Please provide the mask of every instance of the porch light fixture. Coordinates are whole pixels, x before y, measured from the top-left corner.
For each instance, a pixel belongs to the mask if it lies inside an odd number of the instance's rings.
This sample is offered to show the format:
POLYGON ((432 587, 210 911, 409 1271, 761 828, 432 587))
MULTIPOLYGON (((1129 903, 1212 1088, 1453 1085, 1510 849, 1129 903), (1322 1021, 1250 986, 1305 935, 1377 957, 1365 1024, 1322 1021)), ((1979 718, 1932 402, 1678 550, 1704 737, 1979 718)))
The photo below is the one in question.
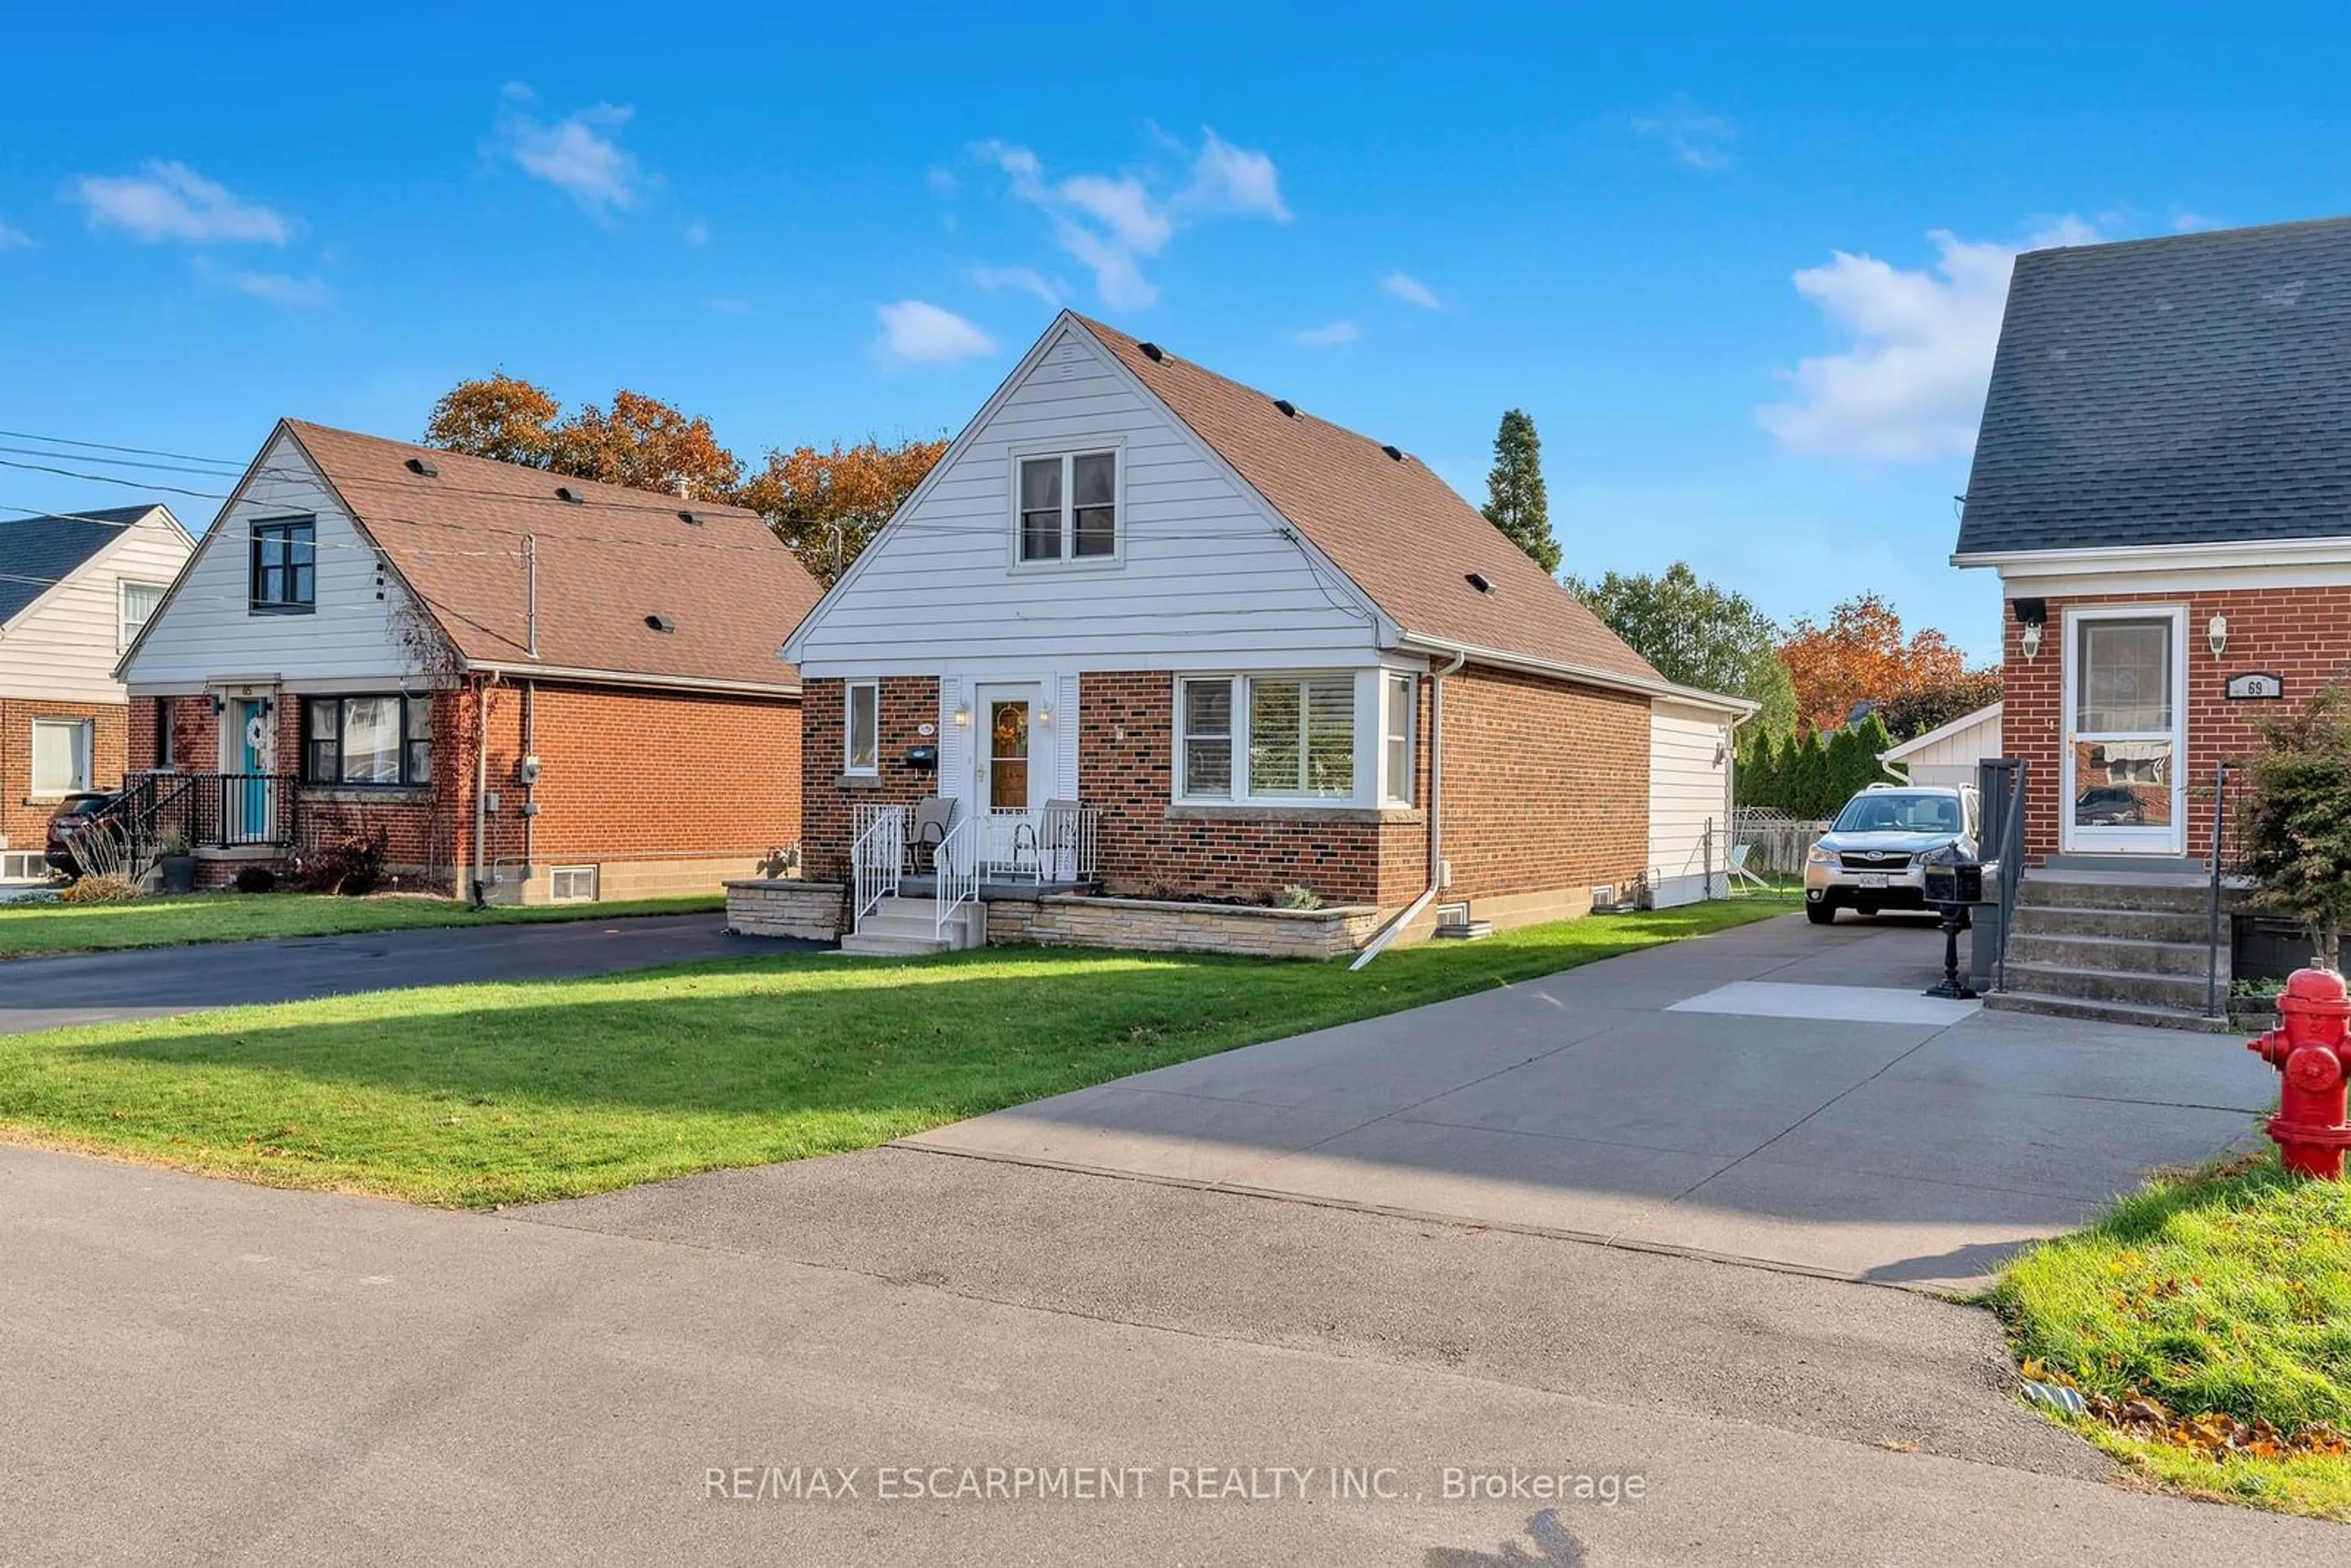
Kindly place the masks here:
POLYGON ((2207 629, 2209 648, 2215 658, 2220 657, 2225 650, 2229 628, 2225 615, 2216 614, 2210 619, 2207 629))
POLYGON ((971 706, 967 702, 959 704, 953 716, 954 723, 959 727, 967 727, 971 725, 973 716, 971 706))
POLYGON ((2021 598, 2013 601, 2013 613, 2023 629, 2021 645, 2023 655, 2029 662, 2036 656, 2043 640, 2043 631, 2047 612, 2045 600, 2038 598, 2021 598))
POLYGON ((2041 622, 2027 622, 2022 635, 2022 651, 2026 660, 2031 661, 2036 657, 2042 643, 2043 627, 2041 622))
POLYGON ((1040 707, 1036 713, 1036 722, 1041 726, 1050 726, 1054 721, 1054 710, 1050 707, 1040 707))

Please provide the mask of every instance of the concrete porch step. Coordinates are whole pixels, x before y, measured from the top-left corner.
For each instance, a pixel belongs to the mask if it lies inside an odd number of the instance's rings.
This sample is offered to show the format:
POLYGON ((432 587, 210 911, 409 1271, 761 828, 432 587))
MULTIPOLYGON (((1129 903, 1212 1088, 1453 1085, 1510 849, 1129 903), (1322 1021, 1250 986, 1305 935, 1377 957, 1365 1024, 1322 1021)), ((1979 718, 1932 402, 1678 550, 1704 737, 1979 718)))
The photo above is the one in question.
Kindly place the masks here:
POLYGON ((841 938, 839 950, 846 955, 893 957, 931 956, 949 951, 950 945, 926 934, 920 937, 876 935, 870 928, 866 931, 849 934, 841 938))
POLYGON ((2026 873, 2020 886, 2019 902, 2022 907, 2060 907, 2193 914, 2209 909, 2210 883, 2189 875, 2082 872, 2062 873, 2035 869, 2026 873))
POLYGON ((2012 953, 2006 966, 2008 984, 2018 989, 2043 995, 2168 1009, 2202 1014, 2207 984, 2201 973, 2192 976, 2140 973, 2037 962, 2020 962, 2012 953))
MULTIPOLYGON (((2171 1008, 2096 1000, 2018 989, 1989 993, 1982 1000, 1986 1010, 2022 1012, 2076 1019, 2210 1033, 2228 1033, 2232 1029, 2225 1019, 2208 1019, 2199 1011, 2181 1011, 2171 1008)), ((2011 980, 2019 978, 2011 966, 2011 980)))
POLYGON ((2193 944, 2200 947, 2208 936, 2209 913, 2020 904, 2011 917, 2011 942, 2028 936, 2061 937, 2107 936, 2126 940, 2193 944))
MULTIPOLYGON (((2099 969, 2131 975, 2205 977, 2210 955, 2202 941, 2150 940, 2107 934, 2055 934, 2021 928, 2011 931, 2007 947, 2010 964, 2042 965, 2085 970, 2099 969)), ((2225 977, 2228 963, 2224 954, 2220 967, 2225 977)))

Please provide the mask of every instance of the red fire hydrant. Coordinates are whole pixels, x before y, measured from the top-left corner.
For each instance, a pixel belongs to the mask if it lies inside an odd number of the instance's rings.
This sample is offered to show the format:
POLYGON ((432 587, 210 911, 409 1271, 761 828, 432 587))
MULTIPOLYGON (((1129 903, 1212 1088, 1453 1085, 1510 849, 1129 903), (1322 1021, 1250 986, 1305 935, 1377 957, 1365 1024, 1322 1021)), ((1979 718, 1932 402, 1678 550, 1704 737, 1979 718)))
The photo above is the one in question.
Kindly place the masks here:
POLYGON ((2268 1124, 2268 1134, 2280 1145, 2282 1165, 2287 1169, 2321 1179, 2342 1180, 2346 1148, 2351 1146, 2351 1125, 2346 1125, 2346 1073, 2351 1073, 2351 1000, 2342 974, 2305 967, 2293 975, 2278 1002, 2280 1026, 2249 1042, 2249 1048, 2280 1069, 2283 1078, 2280 1112, 2268 1124))

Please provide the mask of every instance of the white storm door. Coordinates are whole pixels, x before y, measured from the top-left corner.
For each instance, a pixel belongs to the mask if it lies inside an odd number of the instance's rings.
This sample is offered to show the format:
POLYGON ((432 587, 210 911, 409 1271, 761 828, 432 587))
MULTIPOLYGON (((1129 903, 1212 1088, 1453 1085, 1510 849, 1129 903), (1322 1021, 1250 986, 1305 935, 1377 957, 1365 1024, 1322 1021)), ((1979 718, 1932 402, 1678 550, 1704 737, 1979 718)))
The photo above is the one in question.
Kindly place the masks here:
POLYGON ((2184 610, 2136 607, 2067 611, 2064 677, 2065 719, 2062 755, 2061 845, 2067 851, 2181 855, 2186 849, 2186 662, 2184 610))
POLYGON ((1052 737, 1042 685, 1034 684, 978 685, 975 702, 975 794, 984 870, 1032 872, 1036 869, 1042 810, 1055 776, 1052 737))

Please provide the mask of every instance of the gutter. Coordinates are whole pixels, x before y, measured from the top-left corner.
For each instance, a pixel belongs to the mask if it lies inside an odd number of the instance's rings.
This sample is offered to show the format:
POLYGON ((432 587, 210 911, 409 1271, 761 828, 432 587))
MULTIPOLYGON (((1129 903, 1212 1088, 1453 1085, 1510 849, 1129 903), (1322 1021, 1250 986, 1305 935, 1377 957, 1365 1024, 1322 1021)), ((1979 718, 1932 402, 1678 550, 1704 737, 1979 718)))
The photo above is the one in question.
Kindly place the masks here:
POLYGON ((1429 905, 1441 889, 1442 848, 1443 680, 1459 670, 1468 660, 1467 651, 1456 653, 1447 666, 1430 671, 1429 781, 1426 885, 1420 894, 1371 940, 1350 966, 1350 973, 1360 970, 1374 960, 1405 926, 1429 905))
POLYGON ((1761 706, 1751 700, 1677 685, 1660 678, 1649 679, 1601 669, 1510 653, 1409 632, 1396 645, 1403 650, 1454 658, 1453 669, 1458 669, 1462 662, 1472 660, 1483 664, 1556 677, 1595 687, 1667 697, 1729 713, 1751 716, 1761 706))
POLYGON ((470 673, 492 676, 578 682, 582 684, 643 686, 695 691, 711 691, 799 698, 802 694, 801 685, 720 680, 688 676, 667 676, 624 672, 549 666, 537 663, 515 663, 501 661, 468 661, 465 668, 470 673))

